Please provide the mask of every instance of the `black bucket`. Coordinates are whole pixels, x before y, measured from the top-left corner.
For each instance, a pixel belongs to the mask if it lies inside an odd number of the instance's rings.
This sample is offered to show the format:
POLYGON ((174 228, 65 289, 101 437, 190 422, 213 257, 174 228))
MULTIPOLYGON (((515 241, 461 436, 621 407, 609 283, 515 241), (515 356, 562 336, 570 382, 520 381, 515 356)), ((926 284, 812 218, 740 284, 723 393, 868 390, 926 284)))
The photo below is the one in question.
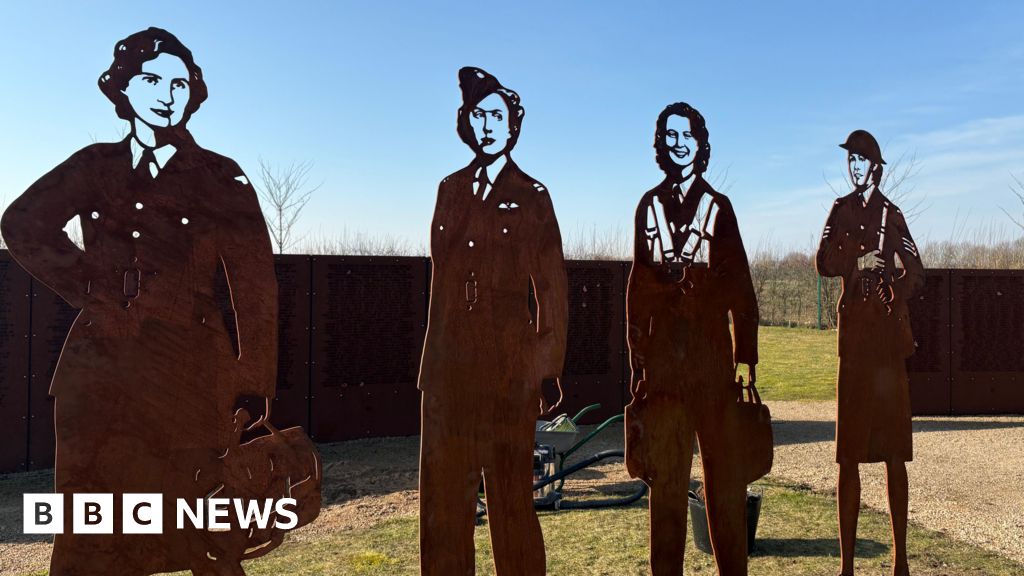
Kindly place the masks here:
MULTIPOLYGON (((702 498, 692 489, 688 494, 689 512, 692 524, 693 539, 696 547, 703 552, 709 554, 713 553, 710 537, 705 504, 702 498)), ((748 489, 746 501, 748 554, 752 553, 754 549, 755 539, 763 496, 763 491, 756 492, 748 489)))

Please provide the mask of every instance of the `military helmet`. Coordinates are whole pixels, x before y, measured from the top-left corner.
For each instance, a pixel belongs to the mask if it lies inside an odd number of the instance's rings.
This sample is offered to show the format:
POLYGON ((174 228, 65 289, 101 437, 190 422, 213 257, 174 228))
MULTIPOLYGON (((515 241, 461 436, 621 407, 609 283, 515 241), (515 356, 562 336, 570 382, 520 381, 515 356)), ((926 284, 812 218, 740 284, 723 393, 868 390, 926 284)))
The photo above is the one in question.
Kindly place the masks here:
POLYGON ((845 143, 838 145, 842 148, 851 153, 857 153, 878 164, 887 164, 882 157, 879 144, 873 136, 868 132, 864 130, 856 130, 850 133, 845 143))

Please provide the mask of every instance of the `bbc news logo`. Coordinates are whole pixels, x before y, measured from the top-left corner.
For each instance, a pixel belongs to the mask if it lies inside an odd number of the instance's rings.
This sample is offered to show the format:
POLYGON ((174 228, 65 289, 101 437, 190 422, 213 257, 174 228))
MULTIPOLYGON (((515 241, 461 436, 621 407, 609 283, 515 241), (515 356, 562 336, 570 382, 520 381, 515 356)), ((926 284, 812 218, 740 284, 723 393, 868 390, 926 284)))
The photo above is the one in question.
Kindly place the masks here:
MULTIPOLYGON (((175 505, 175 525, 178 530, 193 528, 211 531, 224 531, 232 529, 231 515, 242 529, 274 527, 287 530, 296 527, 298 520, 295 510, 296 502, 294 498, 254 500, 219 498, 200 499, 190 502, 185 499, 177 499, 175 505)), ((121 534, 162 534, 164 525, 164 499, 161 494, 149 493, 125 494, 121 497, 121 534)), ((114 534, 114 494, 77 493, 72 495, 72 532, 76 534, 114 534)), ((23 494, 23 533, 28 534, 63 534, 65 526, 65 495, 60 493, 34 494, 23 494)))

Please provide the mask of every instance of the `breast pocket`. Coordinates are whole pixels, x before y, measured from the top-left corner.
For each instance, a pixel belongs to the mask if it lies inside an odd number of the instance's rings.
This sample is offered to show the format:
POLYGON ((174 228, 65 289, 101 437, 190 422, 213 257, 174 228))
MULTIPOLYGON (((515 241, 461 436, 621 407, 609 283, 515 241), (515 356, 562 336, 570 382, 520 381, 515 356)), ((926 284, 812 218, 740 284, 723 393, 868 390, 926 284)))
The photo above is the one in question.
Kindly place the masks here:
POLYGON ((500 199, 497 204, 496 230, 494 231, 495 237, 503 240, 510 241, 516 238, 521 238, 522 232, 524 207, 514 199, 500 199))

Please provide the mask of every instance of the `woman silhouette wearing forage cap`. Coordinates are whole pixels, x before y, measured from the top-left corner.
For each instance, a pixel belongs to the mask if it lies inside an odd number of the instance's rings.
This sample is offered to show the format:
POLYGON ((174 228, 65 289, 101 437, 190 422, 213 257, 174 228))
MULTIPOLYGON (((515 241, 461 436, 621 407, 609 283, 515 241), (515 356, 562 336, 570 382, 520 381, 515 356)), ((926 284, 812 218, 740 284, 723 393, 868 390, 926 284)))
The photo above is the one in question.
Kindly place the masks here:
POLYGON ((835 201, 824 228, 815 264, 821 276, 842 277, 842 292, 839 302, 839 366, 836 446, 839 469, 838 502, 843 576, 852 576, 860 492, 859 463, 885 461, 894 550, 893 575, 909 575, 906 551, 908 488, 906 462, 912 460, 911 412, 906 360, 914 351, 907 301, 924 285, 923 266, 903 214, 880 190, 884 161, 874 136, 863 130, 855 130, 841 146, 847 151, 847 163, 854 190, 835 201))
POLYGON ((525 113, 518 94, 480 68, 464 67, 458 72, 463 105, 458 109, 457 133, 475 155, 470 164, 445 178, 439 185, 431 232, 432 269, 429 316, 418 383, 422 394, 422 429, 420 467, 420 563, 423 576, 462 576, 475 574, 474 529, 478 489, 483 476, 495 571, 500 576, 539 576, 546 573, 543 537, 533 504, 533 447, 543 379, 560 377, 564 360, 568 312, 567 285, 559 227, 547 188, 524 172, 511 157, 525 113), (536 320, 531 317, 529 299, 536 302, 536 320))
MULTIPOLYGON (((113 493, 113 534, 72 534, 70 528, 55 537, 50 575, 136 575, 191 569, 194 574, 242 574, 239 559, 264 553, 280 542, 280 530, 213 532, 177 529, 175 500, 182 497, 193 507, 205 497, 279 498, 287 488, 268 479, 285 467, 285 453, 252 458, 254 450, 239 450, 238 438, 247 417, 232 410, 240 395, 273 398, 276 379, 278 293, 269 238, 254 189, 234 161, 198 147, 185 125, 208 95, 203 76, 190 51, 169 32, 152 27, 116 43, 113 65, 99 78, 99 88, 114 104, 117 115, 131 124, 131 134, 120 142, 95 144, 82 149, 33 184, 5 212, 0 226, 14 258, 39 280, 81 311, 66 341, 50 388, 55 400, 56 453, 55 490, 64 494, 69 512, 72 493, 113 493), (123 535, 120 502, 124 493, 163 494, 163 534, 123 535), (213 295, 218 265, 228 276, 238 332, 236 354, 213 295), (85 250, 78 249, 61 229, 74 217, 80 217, 85 250), (273 473, 270 458, 278 459, 273 473)), ((306 477, 292 470, 292 489, 306 477)), ((306 453, 311 469, 316 455, 306 453)))

